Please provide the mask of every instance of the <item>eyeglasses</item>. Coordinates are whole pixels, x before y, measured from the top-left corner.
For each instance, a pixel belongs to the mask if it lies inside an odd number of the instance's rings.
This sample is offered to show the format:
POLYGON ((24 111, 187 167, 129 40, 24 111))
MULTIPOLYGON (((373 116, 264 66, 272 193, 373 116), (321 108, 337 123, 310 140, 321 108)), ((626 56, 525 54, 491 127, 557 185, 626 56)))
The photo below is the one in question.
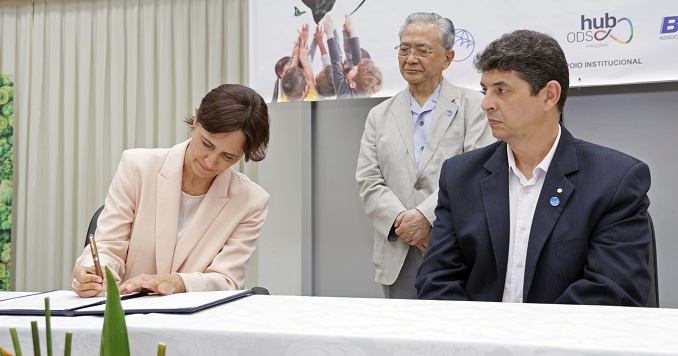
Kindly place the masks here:
POLYGON ((412 52, 415 57, 422 58, 428 57, 432 53, 441 51, 445 51, 446 49, 437 50, 425 49, 417 49, 399 45, 394 48, 397 52, 398 56, 403 57, 408 57, 412 52))

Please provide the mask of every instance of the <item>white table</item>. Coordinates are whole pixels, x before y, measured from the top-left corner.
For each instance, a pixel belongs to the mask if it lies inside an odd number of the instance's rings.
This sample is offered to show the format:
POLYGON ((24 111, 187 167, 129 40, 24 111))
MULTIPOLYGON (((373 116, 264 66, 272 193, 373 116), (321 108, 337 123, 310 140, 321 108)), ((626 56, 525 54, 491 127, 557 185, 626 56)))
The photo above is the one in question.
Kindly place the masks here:
MULTIPOLYGON (((391 355, 535 355, 552 356, 575 355, 678 355, 678 310, 638 308, 461 302, 255 295, 190 315, 151 314, 126 316, 132 355, 154 355, 159 340, 167 344, 167 355, 313 355, 336 356, 391 355)), ((73 355, 95 355, 99 353, 100 334, 103 321, 102 317, 61 317, 52 319, 55 355, 62 355, 65 331, 73 332, 73 355)), ((11 351, 12 345, 8 327, 17 327, 24 354, 31 355, 30 320, 39 320, 41 339, 45 355, 44 317, 0 316, 0 345, 11 351)))

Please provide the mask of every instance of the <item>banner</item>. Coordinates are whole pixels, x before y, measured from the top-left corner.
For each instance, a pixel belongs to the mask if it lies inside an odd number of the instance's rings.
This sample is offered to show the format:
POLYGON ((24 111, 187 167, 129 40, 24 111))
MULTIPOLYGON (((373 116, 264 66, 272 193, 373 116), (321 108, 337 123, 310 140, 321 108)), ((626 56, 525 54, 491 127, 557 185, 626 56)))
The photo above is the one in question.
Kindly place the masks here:
POLYGON ((8 291, 10 287, 11 255, 12 200, 13 190, 13 132, 14 110, 14 93, 13 80, 12 75, 0 74, 0 291, 8 291))
MULTIPOLYGON (((278 76, 275 69, 276 63, 285 56, 291 56, 295 42, 303 25, 308 25, 311 33, 309 42, 313 42, 313 33, 326 14, 332 18, 340 40, 341 55, 345 56, 342 32, 345 15, 352 13, 350 20, 360 44, 383 75, 383 88, 373 96, 391 96, 406 86, 399 69, 398 60, 394 47, 399 44, 399 29, 408 15, 415 12, 434 12, 453 21, 456 29, 455 60, 444 73, 445 77, 454 84, 479 90, 480 75, 473 67, 473 57, 502 34, 519 29, 530 29, 550 34, 561 44, 570 67, 571 87, 580 87, 678 80, 678 1, 647 0, 641 4, 636 1, 599 1, 575 0, 563 2, 523 0, 451 2, 446 0, 410 1, 405 0, 250 0, 249 84, 268 101, 272 99, 278 76)), ((315 77, 324 68, 317 50, 311 65, 315 77)))

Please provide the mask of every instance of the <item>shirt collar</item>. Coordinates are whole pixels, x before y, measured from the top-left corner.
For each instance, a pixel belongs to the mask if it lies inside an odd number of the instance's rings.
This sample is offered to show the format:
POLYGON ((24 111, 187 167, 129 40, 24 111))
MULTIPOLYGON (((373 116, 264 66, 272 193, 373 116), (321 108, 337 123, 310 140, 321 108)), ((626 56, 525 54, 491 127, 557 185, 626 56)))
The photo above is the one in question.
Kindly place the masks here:
POLYGON ((442 85, 442 80, 433 93, 425 103, 422 108, 414 97, 410 91, 411 103, 411 111, 418 115, 424 112, 433 110, 436 106, 441 89, 442 85))
MULTIPOLYGON (((538 179, 542 174, 546 174, 553 158, 561 136, 561 127, 562 126, 558 125, 558 133, 556 139, 553 144, 551 148, 547 154, 541 162, 535 167, 533 171, 532 180, 538 179)), ((509 169, 509 173, 512 173, 517 176, 522 184, 528 183, 524 175, 517 167, 515 162, 515 158, 511 149, 507 143, 507 152, 509 169)))

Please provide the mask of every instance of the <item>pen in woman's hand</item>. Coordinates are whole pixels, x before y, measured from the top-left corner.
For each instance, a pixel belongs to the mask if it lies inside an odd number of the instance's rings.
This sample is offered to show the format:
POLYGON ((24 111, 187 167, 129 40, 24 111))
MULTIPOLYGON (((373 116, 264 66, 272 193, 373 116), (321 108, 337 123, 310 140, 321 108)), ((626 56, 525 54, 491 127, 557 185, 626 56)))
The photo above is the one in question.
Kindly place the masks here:
POLYGON ((100 277, 103 282, 104 276, 101 268, 98 251, 96 245, 95 239, 93 234, 89 234, 88 238, 89 240, 91 252, 94 264, 96 275, 100 277))

